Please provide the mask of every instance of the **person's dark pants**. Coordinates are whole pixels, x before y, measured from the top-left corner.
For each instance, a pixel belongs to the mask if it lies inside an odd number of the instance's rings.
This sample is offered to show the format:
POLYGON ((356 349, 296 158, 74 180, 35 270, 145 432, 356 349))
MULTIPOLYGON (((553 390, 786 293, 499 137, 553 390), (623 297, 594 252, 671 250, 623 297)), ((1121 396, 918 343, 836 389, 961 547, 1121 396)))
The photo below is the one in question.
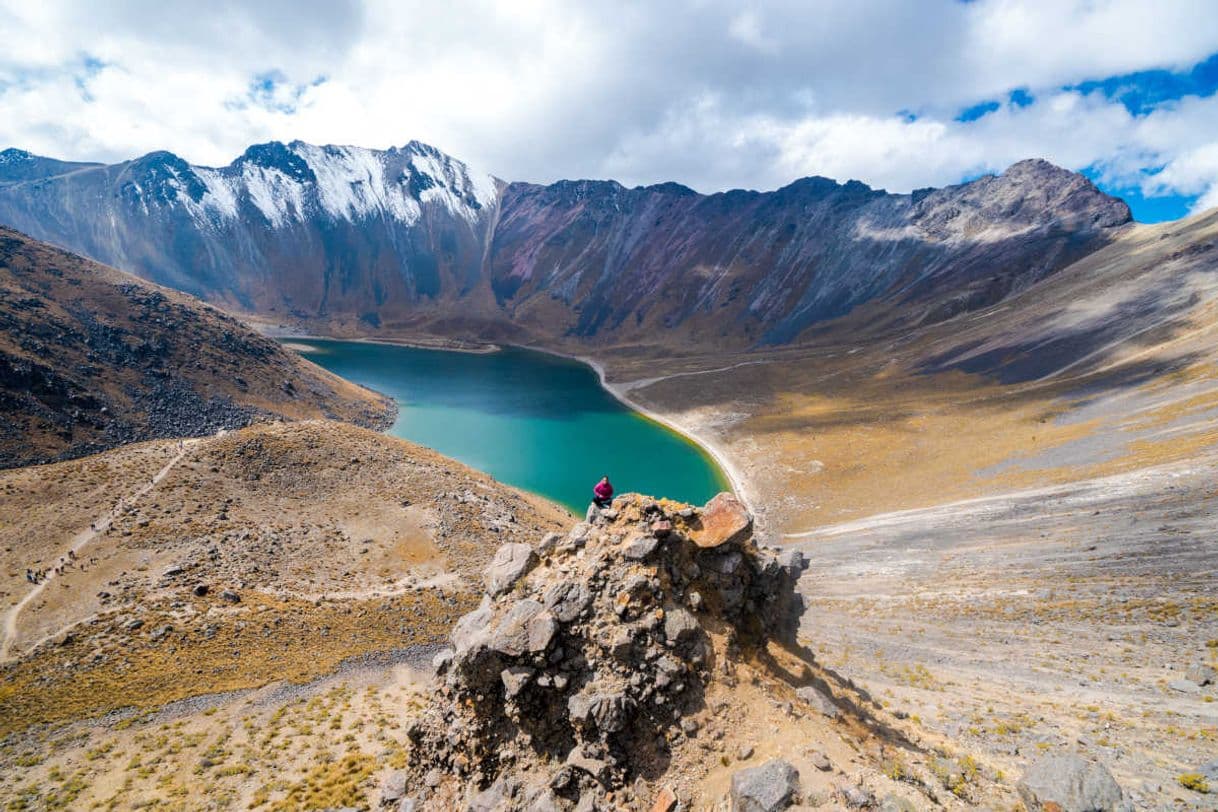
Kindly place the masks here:
POLYGON ((612 498, 606 498, 594 497, 593 502, 594 505, 601 509, 607 509, 612 503, 612 498))

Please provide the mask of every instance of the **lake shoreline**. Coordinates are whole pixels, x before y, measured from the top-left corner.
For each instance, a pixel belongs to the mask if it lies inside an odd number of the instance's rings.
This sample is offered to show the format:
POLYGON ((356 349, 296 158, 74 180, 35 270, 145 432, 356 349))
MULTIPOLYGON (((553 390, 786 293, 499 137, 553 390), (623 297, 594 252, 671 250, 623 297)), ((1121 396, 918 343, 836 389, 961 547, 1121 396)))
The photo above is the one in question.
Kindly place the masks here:
POLYGON ((270 325, 264 322, 246 321, 250 326, 266 337, 287 343, 294 339, 304 340, 345 341, 360 343, 474 354, 490 354, 502 351, 503 346, 497 344, 450 339, 434 338, 353 337, 313 334, 277 325, 270 325))
MULTIPOLYGON (((598 459, 632 486, 626 489, 701 504, 723 490, 741 493, 739 476, 718 447, 696 436, 680 423, 632 401, 625 388, 607 382, 604 368, 599 361, 523 344, 505 343, 492 352, 468 353, 470 362, 449 361, 439 354, 453 349, 438 343, 349 339, 298 333, 277 338, 282 344, 346 379, 397 399, 402 397, 401 385, 416 375, 414 387, 421 381, 441 382, 461 379, 463 369, 479 369, 478 376, 492 375, 491 370, 525 364, 522 369, 543 370, 537 378, 511 376, 515 385, 492 397, 490 414, 503 414, 495 404, 542 403, 559 415, 580 414, 578 404, 590 397, 604 408, 633 422, 638 428, 620 422, 607 433, 584 426, 576 439, 570 437, 571 421, 546 422, 546 432, 559 431, 558 440, 579 469, 598 459), (358 367, 343 367, 350 358, 395 358, 376 374, 366 375, 358 367), (567 402, 565 394, 555 398, 557 381, 583 381, 575 389, 589 393, 567 402), (434 351, 432 355, 392 355, 394 348, 402 353, 434 351), (671 470, 652 466, 652 460, 674 465, 671 470), (474 363, 473 355, 488 359, 474 363)), ((527 455, 498 459, 511 450, 515 440, 507 441, 500 453, 491 450, 500 444, 489 438, 473 449, 467 439, 452 439, 435 434, 436 426, 450 421, 432 400, 415 402, 416 434, 396 426, 386 429, 390 434, 422 444, 484 472, 513 487, 551 501, 578 515, 585 504, 583 487, 571 488, 572 480, 552 485, 537 481, 555 477, 547 460, 541 458, 534 469, 527 455)), ((409 397, 415 398, 421 390, 414 388, 409 397)))
MULTIPOLYGON (((704 451, 724 475, 732 491, 755 516, 750 497, 745 486, 745 479, 716 441, 708 439, 695 430, 671 416, 657 412, 631 399, 627 393, 634 388, 630 383, 618 384, 608 382, 604 366, 600 361, 589 356, 581 356, 532 345, 510 345, 580 362, 592 368, 598 377, 601 387, 625 406, 684 438, 704 451)), ((648 380, 648 384, 660 381, 661 377, 648 380)))

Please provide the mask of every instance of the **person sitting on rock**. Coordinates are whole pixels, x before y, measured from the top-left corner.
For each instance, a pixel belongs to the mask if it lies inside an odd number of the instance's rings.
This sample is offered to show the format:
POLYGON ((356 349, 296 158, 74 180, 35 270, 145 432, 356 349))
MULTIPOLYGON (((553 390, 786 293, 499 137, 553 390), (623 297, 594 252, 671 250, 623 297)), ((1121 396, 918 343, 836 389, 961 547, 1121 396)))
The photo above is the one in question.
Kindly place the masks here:
POLYGON ((607 474, 594 486, 593 493, 594 495, 593 502, 598 508, 603 509, 607 508, 611 505, 614 491, 607 474))

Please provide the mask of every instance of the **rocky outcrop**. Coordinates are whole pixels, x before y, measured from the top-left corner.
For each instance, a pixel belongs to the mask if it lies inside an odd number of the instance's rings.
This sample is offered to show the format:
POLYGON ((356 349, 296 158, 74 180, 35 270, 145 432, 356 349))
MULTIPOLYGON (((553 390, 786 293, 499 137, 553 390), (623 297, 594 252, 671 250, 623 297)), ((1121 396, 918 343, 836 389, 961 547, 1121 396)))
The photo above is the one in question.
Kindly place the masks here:
MULTIPOLYGON (((533 551, 505 545, 488 570, 488 592, 477 609, 461 618, 452 632, 452 649, 437 656, 437 698, 409 730, 415 786, 429 788, 417 800, 427 809, 597 809, 602 798, 642 777, 654 779, 665 763, 674 732, 697 730, 689 716, 702 708, 705 688, 730 656, 764 647, 770 639, 792 644, 802 602, 794 587, 805 565, 799 553, 780 555, 759 546, 748 533, 734 532, 718 546, 705 548, 691 541, 706 516, 724 509, 725 498, 702 510, 628 494, 564 536, 549 536, 533 551)), ((742 778, 740 792, 764 805, 741 808, 776 809, 796 792, 797 777, 786 773, 772 780, 768 772, 759 779, 742 778)))
POLYGON ((455 336, 605 343, 639 342, 740 348, 789 342, 814 326, 872 302, 878 305, 868 322, 893 327, 941 320, 996 302, 1106 244, 1131 217, 1127 205, 1098 191, 1085 177, 1039 161, 1021 161, 1002 174, 947 188, 892 194, 858 183, 806 177, 774 192, 732 191, 705 196, 674 183, 629 189, 611 181, 561 181, 547 186, 499 181, 417 141, 388 151, 274 142, 251 147, 227 168, 198 167, 164 151, 112 166, 62 163, 14 150, 0 156, 0 221, 142 276, 232 308, 291 323, 357 334, 395 329, 455 336))

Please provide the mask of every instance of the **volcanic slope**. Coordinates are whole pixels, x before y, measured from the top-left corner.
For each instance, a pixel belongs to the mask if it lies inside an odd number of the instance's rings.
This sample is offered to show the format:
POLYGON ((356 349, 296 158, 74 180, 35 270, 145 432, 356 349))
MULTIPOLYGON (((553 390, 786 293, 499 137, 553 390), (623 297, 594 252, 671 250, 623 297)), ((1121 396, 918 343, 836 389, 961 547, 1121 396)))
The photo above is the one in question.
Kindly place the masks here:
POLYGON ((0 472, 1 523, 0 605, 4 620, 0 677, 0 734, 95 716, 120 708, 148 709, 189 697, 263 685, 275 680, 306 681, 333 671, 343 659, 436 643, 468 602, 468 574, 477 574, 498 543, 557 528, 569 515, 538 498, 517 492, 426 449, 342 422, 305 421, 255 426, 209 438, 135 444, 77 460, 0 472), (44 573, 36 585, 26 579, 26 569, 44 573))
POLYGON ((383 151, 343 146, 316 146, 300 142, 255 145, 226 168, 202 168, 164 151, 111 166, 65 164, 17 150, 0 152, 0 222, 274 325, 338 335, 431 335, 596 347, 638 344, 682 349, 786 344, 805 330, 872 302, 883 306, 883 321, 905 325, 934 322, 991 305, 1108 244, 1129 226, 1130 209, 1080 175, 1038 160, 1019 161, 1002 173, 955 186, 897 194, 820 177, 803 178, 772 192, 737 190, 705 196, 674 183, 628 188, 612 181, 565 180, 546 186, 498 181, 427 145, 413 143, 383 151))
MULTIPOLYGON (((270 537, 219 547, 220 560, 165 557, 129 578, 158 582, 147 600, 116 606, 73 628, 77 635, 38 645, 5 672, 3 708, 19 708, 20 730, 0 739, 0 770, 0 798, 13 806, 60 808, 176 806, 284 810, 347 808, 431 809, 586 810, 593 812, 723 808, 728 795, 766 799, 778 810, 794 800, 816 808, 842 801, 904 810, 1009 805, 1014 789, 990 768, 888 713, 862 690, 820 666, 795 636, 800 599, 793 589, 804 559, 759 546, 735 501, 723 495, 702 509, 628 493, 586 523, 565 522, 564 533, 516 493, 485 490, 489 482, 401 442, 388 447, 352 426, 339 426, 343 448, 311 470, 295 459, 270 471, 248 463, 240 449, 266 442, 335 445, 327 424, 298 423, 198 441, 169 477, 220 482, 208 465, 218 462, 226 477, 261 472, 229 512, 238 521, 270 493, 300 498, 340 477, 361 493, 382 482, 392 494, 371 504, 385 512, 402 511, 400 497, 412 492, 437 529, 431 540, 460 572, 476 575, 494 550, 484 578, 443 587, 418 581, 376 586, 363 597, 307 599, 322 579, 334 590, 383 577, 386 537, 366 542, 372 564, 351 552, 329 573, 320 557, 307 577, 287 577, 289 595, 273 588, 252 551, 270 537), (253 581, 230 597, 196 593, 199 583, 222 584, 241 575, 253 581), (41 697, 64 724, 28 724, 41 697), (174 703, 170 684, 212 692, 174 703), (234 657, 256 676, 245 681, 227 678, 234 657), (454 493, 419 492, 435 481, 460 490, 454 493), (115 701, 125 708, 102 718, 89 718, 115 701), (444 639, 458 614, 449 647, 420 645, 444 639), (370 453, 357 468, 346 465, 351 453, 370 453), (349 658, 330 674, 339 653, 349 658), (56 690, 73 680, 76 693, 56 690)), ((148 471, 178 452, 154 443, 102 455, 148 452, 138 466, 148 471)), ((98 547, 101 555, 135 542, 142 518, 98 547)), ((327 518, 352 516, 342 503, 327 518)))
POLYGON ((796 346, 759 352, 657 360, 620 353, 604 355, 611 386, 718 447, 737 473, 772 538, 801 547, 813 562, 802 584, 812 608, 806 619, 825 661, 963 747, 1016 772, 1037 752, 1076 753, 1107 763, 1136 794, 1139 807, 1202 801, 1176 780, 1205 762, 1218 728, 1214 689, 1204 676, 1218 654, 1218 614, 1213 539, 1218 533, 1212 476, 1218 460, 1218 250, 1218 211, 1174 223, 1130 228, 1112 244, 990 308, 917 330, 891 331, 863 310, 805 336, 796 346))
POLYGON ((73 457, 130 442, 161 437, 197 436, 268 419, 336 418, 367 425, 381 425, 392 419, 394 406, 388 399, 338 378, 256 333, 237 320, 181 293, 165 289, 42 243, 12 230, 0 228, 0 467, 73 457))

